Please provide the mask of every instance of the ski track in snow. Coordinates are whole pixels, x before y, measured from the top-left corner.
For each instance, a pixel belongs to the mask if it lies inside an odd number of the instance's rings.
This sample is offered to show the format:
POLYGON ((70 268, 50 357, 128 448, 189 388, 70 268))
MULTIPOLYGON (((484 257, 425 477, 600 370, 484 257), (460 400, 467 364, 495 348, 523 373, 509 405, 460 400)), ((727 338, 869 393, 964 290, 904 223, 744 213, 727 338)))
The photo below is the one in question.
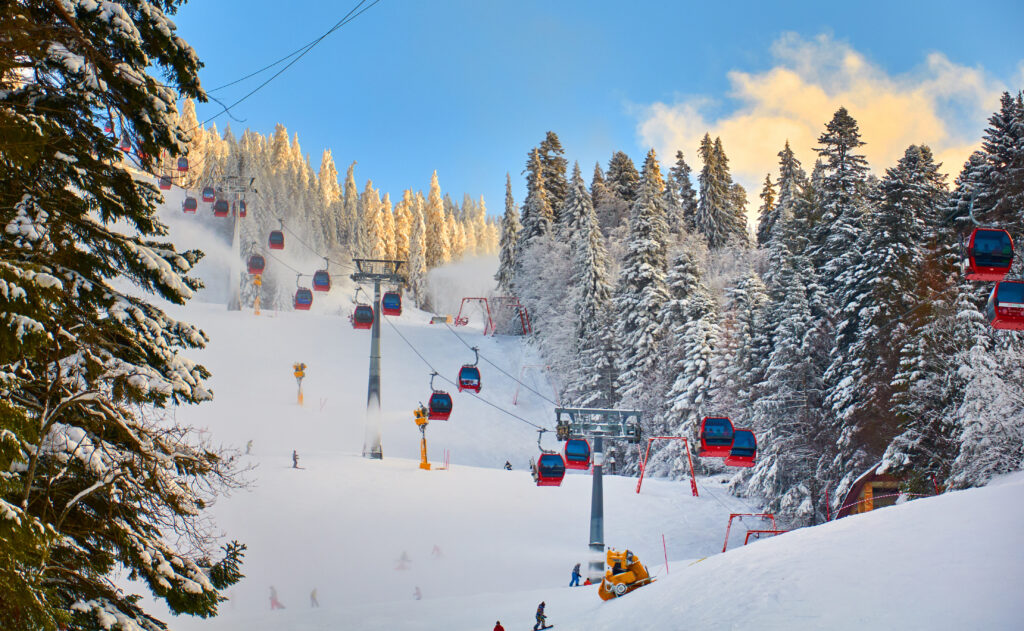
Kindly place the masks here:
MULTIPOLYGON (((243 449, 251 439, 252 488, 221 499, 213 509, 219 528, 248 545, 243 581, 229 590, 217 619, 171 618, 158 602, 152 607, 180 631, 463 630, 490 630, 498 619, 509 631, 532 628, 536 604, 546 600, 549 622, 562 630, 681 629, 911 629, 1020 628, 1024 605, 1020 590, 1024 573, 1024 474, 1010 475, 991 487, 920 500, 742 546, 744 530, 761 524, 734 524, 728 553, 720 555, 728 513, 758 511, 726 493, 720 477, 699 480, 701 497, 691 498, 688 481, 646 479, 638 496, 635 478, 605 476, 605 544, 634 550, 659 580, 619 600, 603 603, 592 588, 567 588, 572 565, 588 560, 591 477, 584 472, 568 472, 562 487, 535 488, 525 466, 538 449, 535 429, 451 388, 455 406, 450 422, 431 422, 427 431, 430 459, 436 466, 448 448, 453 466, 447 471, 419 471, 419 437, 411 410, 429 397, 429 370, 387 323, 382 325, 383 462, 360 457, 364 435, 369 332, 350 328, 345 299, 316 300, 310 313, 227 312, 224 306, 194 302, 184 307, 165 305, 170 315, 200 325, 211 338, 208 348, 188 355, 212 370, 213 403, 175 409, 177 421, 209 429, 216 441, 243 449), (306 362, 305 407, 297 406, 292 362, 306 362), (269 611, 269 590, 273 584, 286 610, 269 611), (309 609, 309 593, 316 587, 321 609, 309 609), (291 451, 297 450, 302 469, 291 469, 291 451), (404 552, 411 560, 407 569, 396 569, 404 552), (662 534, 667 542, 669 568, 664 567, 662 534), (500 469, 507 458, 516 470, 500 469), (424 599, 412 598, 418 586, 424 599)), ((390 320, 435 367, 451 380, 473 353, 443 326, 406 304, 403 315, 390 320)), ((515 382, 482 361, 483 397, 536 423, 553 429, 553 406, 523 388, 514 407, 515 382)), ((456 331, 487 358, 518 378, 520 365, 540 363, 519 338, 485 337, 476 320, 456 331)), ((170 201, 172 232, 180 223, 180 194, 170 201)), ((548 383, 529 373, 524 382, 549 397, 548 383)), ((545 448, 558 445, 548 433, 545 448)))

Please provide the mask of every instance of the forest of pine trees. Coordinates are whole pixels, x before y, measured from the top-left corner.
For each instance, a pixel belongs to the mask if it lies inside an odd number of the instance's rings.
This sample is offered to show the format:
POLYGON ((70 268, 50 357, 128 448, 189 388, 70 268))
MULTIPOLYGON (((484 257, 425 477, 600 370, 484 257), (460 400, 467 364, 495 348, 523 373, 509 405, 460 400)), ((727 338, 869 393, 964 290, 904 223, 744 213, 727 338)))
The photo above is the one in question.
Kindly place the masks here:
MULTIPOLYGON (((760 444, 757 466, 734 474, 731 490, 757 499, 791 525, 816 524, 836 509, 854 480, 873 464, 902 477, 907 493, 981 485, 997 474, 1019 469, 1024 461, 1024 334, 992 330, 982 312, 992 284, 963 281, 961 243, 972 227, 967 208, 983 223, 1008 229, 1017 243, 1024 243, 1024 102, 1006 93, 984 132, 982 145, 950 185, 928 146, 914 145, 877 176, 869 170, 857 121, 844 107, 835 112, 818 138, 817 159, 809 175, 787 142, 778 152, 778 171, 764 178, 756 226, 746 225, 746 192, 732 179, 723 142, 705 134, 697 154, 702 163, 694 182, 681 150, 665 176, 652 149, 638 169, 626 153, 615 151, 605 168, 596 164, 588 190, 577 163, 568 177, 564 148, 552 131, 526 158, 526 197, 518 208, 508 183, 500 246, 499 291, 514 293, 529 307, 539 349, 563 380, 563 396, 572 404, 641 408, 647 434, 696 437, 702 416, 730 415, 736 427, 754 428, 760 444)), ((677 477, 689 473, 679 444, 654 452, 648 472, 677 477)), ((634 454, 618 455, 626 472, 637 471, 634 454)), ((719 460, 698 462, 704 471, 723 470, 719 460)), ((1024 272, 1020 256, 1011 275, 1024 272)))
MULTIPOLYGON (((178 183, 195 194, 203 186, 220 186, 230 177, 242 182, 252 181, 257 193, 247 193, 249 219, 243 225, 242 252, 261 248, 269 231, 278 228, 280 220, 309 245, 308 258, 315 258, 315 253, 345 262, 354 258, 395 258, 410 261, 408 289, 419 306, 429 306, 425 280, 428 269, 466 258, 498 253, 500 229, 497 220, 488 217, 484 200, 464 195, 461 206, 442 193, 436 172, 432 175, 427 193, 406 189, 397 203, 367 179, 360 188, 355 177, 356 162, 349 163, 342 183, 332 151, 324 150, 318 170, 314 171, 309 154, 303 154, 297 134, 290 138, 287 129, 279 123, 269 137, 247 129, 239 140, 228 126, 221 134, 214 123, 208 127, 199 126, 193 101, 185 100, 179 121, 182 129, 193 130, 188 141, 188 156, 192 167, 178 183)), ((263 305, 287 308, 293 279, 280 276, 275 283, 275 265, 269 265, 262 294, 263 305)), ((169 157, 159 169, 171 170, 169 157)))

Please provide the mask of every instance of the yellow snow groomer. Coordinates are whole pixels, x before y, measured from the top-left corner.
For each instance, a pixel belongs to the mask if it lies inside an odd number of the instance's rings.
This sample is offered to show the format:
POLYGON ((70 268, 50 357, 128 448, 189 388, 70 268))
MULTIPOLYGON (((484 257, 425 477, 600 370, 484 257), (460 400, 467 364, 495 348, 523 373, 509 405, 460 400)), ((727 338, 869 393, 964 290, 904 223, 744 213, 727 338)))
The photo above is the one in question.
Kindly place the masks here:
POLYGON ((654 581, 650 576, 646 568, 630 550, 617 551, 609 548, 607 552, 607 562, 608 568, 599 588, 599 596, 604 600, 608 600, 622 596, 638 588, 654 581))

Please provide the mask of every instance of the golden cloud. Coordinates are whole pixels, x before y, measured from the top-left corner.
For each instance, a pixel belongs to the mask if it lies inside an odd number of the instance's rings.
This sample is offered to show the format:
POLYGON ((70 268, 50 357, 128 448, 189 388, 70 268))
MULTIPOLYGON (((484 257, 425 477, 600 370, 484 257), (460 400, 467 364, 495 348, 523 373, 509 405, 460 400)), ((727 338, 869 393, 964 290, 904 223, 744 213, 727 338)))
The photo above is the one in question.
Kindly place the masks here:
POLYGON ((858 122, 865 146, 861 148, 876 174, 894 165, 909 144, 928 144, 947 173, 955 176, 971 152, 977 147, 988 116, 998 108, 1000 95, 1007 87, 980 68, 955 64, 939 52, 930 53, 920 67, 905 75, 892 76, 845 43, 824 34, 810 40, 788 33, 774 43, 771 52, 776 65, 758 74, 733 69, 728 75, 731 86, 729 98, 738 105, 729 113, 715 118, 705 114, 713 103, 704 96, 687 97, 671 105, 658 102, 639 108, 637 132, 643 146, 653 146, 667 162, 681 148, 695 170, 701 169, 696 150, 705 132, 721 137, 735 179, 747 187, 752 216, 756 214, 757 194, 766 172, 777 173, 777 154, 787 139, 808 172, 816 159, 815 147, 826 123, 840 106, 845 106, 858 122))

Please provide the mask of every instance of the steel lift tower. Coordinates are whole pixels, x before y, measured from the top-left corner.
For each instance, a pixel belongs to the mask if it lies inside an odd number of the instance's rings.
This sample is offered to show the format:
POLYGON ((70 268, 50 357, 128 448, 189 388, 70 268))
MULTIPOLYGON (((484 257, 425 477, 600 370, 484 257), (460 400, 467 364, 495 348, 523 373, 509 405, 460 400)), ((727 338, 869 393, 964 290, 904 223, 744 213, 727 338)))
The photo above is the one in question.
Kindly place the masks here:
POLYGON ((381 347, 380 340, 381 312, 380 308, 382 283, 397 285, 403 284, 405 279, 400 273, 400 269, 406 262, 401 260, 353 259, 357 272, 351 275, 351 279, 358 284, 374 283, 374 320, 372 325, 371 336, 366 429, 362 454, 365 458, 382 459, 381 404, 380 373, 381 347))
POLYGON ((602 478, 603 456, 603 439, 624 439, 631 443, 638 443, 641 439, 641 421, 642 413, 638 410, 624 410, 593 408, 569 408, 559 407, 555 409, 556 415, 556 437, 561 441, 572 439, 586 439, 591 441, 593 449, 592 499, 589 548, 593 553, 589 565, 589 578, 596 583, 604 578, 605 554, 603 512, 603 485, 602 478))

